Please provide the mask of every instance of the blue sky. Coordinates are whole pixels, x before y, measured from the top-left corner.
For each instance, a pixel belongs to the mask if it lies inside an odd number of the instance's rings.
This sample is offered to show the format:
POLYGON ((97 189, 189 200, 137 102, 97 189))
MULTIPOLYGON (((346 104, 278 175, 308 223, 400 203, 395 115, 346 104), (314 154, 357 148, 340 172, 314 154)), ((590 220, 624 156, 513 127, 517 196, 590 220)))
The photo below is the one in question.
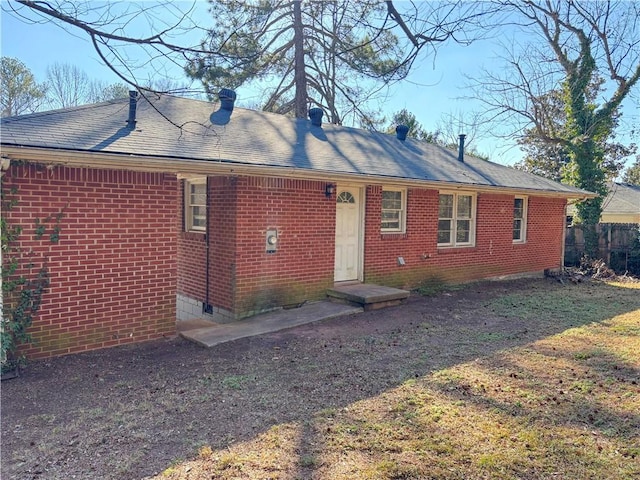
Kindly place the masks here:
MULTIPOLYGON (((424 58, 407 80, 392 87, 381 108, 388 117, 403 107, 413 113, 426 130, 435 131, 439 122, 447 115, 464 116, 482 107, 475 101, 463 98, 466 94, 464 73, 474 75, 482 66, 491 67, 493 58, 498 48, 494 42, 486 40, 465 47, 451 43, 439 47, 437 58, 424 58)), ((122 82, 117 76, 102 64, 85 34, 71 29, 66 30, 51 23, 29 24, 20 21, 3 11, 1 15, 1 37, 0 50, 2 55, 18 58, 28 66, 39 81, 45 80, 47 67, 56 62, 73 64, 85 71, 90 78, 110 83, 122 82)), ((514 144, 502 140, 486 136, 475 138, 474 147, 493 161, 504 164, 512 164, 521 159, 522 154, 514 144)), ((238 103, 250 104, 255 93, 248 89, 238 88, 238 103)), ((178 67, 169 70, 177 77, 184 76, 178 67)), ((203 2, 197 6, 203 10, 200 14, 207 15, 205 2, 203 2)))

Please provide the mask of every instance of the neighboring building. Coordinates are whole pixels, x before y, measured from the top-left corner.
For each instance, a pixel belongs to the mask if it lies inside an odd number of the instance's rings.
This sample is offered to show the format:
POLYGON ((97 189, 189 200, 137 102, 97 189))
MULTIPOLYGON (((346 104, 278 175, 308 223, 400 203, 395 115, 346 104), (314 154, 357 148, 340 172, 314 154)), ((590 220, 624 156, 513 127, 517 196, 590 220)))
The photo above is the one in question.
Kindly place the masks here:
POLYGON ((31 357, 45 357, 149 339, 174 333, 176 319, 209 318, 220 321, 234 321, 262 311, 324 298, 335 282, 362 282, 409 288, 426 281, 462 282, 483 278, 540 273, 561 267, 566 202, 593 194, 510 168, 454 152, 433 144, 320 122, 317 116, 311 121, 233 107, 234 92, 224 91, 223 105, 168 96, 116 101, 2 119, 2 158, 7 165, 2 177, 4 191, 15 190, 16 207, 2 215, 23 226, 22 248, 47 261, 52 281, 32 330, 35 342, 28 352, 31 357), (59 241, 45 248, 33 240, 34 222, 53 218, 61 211, 59 241))
POLYGON ((601 217, 601 223, 619 223, 632 224, 630 223, 640 224, 640 186, 616 182, 610 186, 609 192, 603 203, 603 209, 601 217))
MULTIPOLYGON (((635 224, 640 224, 640 186, 617 182, 612 182, 609 186, 609 192, 603 201, 602 206, 602 213, 600 219, 600 223, 635 224)), ((569 205, 567 212, 567 219, 570 224, 575 214, 575 205, 569 205)))
MULTIPOLYGON (((599 224, 595 226, 598 237, 598 257, 606 261, 606 264, 616 271, 623 273, 631 270, 634 274, 637 270, 633 252, 634 244, 638 238, 638 229, 640 225, 640 186, 616 182, 612 182, 609 186, 609 192, 602 202, 602 212, 599 224)), ((567 232, 565 250, 565 266, 579 265, 586 249, 583 226, 573 224, 574 216, 576 212, 575 205, 569 205, 567 209, 567 223, 570 227, 567 232)))

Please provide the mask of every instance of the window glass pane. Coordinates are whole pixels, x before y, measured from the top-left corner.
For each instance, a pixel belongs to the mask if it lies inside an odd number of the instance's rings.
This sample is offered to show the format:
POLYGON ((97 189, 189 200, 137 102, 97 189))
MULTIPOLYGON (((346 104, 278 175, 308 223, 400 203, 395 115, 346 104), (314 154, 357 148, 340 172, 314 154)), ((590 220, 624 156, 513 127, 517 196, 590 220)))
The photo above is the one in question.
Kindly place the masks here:
POLYGON ((390 230, 401 231, 403 228, 402 222, 403 216, 403 191, 386 191, 382 190, 382 197, 381 228, 384 230, 390 230))
POLYGON ((400 212, 394 211, 382 211, 382 219, 381 228, 386 229, 400 229, 400 212))
POLYGON ((192 205, 199 205, 204 206, 206 203, 206 194, 202 193, 204 194, 193 194, 191 195, 191 199, 190 201, 192 205))
POLYGON ((438 230, 437 239, 438 237, 437 244, 447 244, 451 243, 451 220, 438 220, 438 230))
POLYGON ((206 228, 206 213, 207 193, 206 182, 200 181, 194 182, 187 180, 185 185, 185 189, 187 194, 185 200, 185 229, 192 230, 204 231, 206 228))
POLYGON ((206 205, 206 184, 190 184, 190 201, 189 199, 191 205, 206 205))
POLYGON ((402 206, 402 192, 398 191, 382 191, 382 209, 390 209, 401 210, 402 206))
POLYGON ((453 218, 453 208, 454 198, 452 194, 439 194, 439 218, 453 218))
POLYGON ((471 218, 472 197, 467 195, 458 195, 457 214, 457 218, 471 218))
POLYGON ((513 226, 513 240, 519 240, 521 239, 522 225, 522 220, 518 219, 514 219, 513 226))
POLYGON ((524 199, 520 198, 516 198, 515 200, 514 198, 514 218, 522 219, 523 218, 524 208, 524 199))
POLYGON ((468 243, 470 240, 470 220, 457 220, 456 225, 456 243, 468 243))
POLYGON ((336 199, 337 203, 344 203, 355 204, 355 199, 353 195, 349 192, 341 192, 336 199))
POLYGON ((193 194, 204 194, 206 191, 206 184, 202 183, 197 183, 199 184, 190 184, 191 192, 193 194))
POLYGON ((202 227, 202 228, 206 227, 206 208, 201 206, 196 206, 192 207, 192 214, 193 212, 192 219, 193 227, 202 227))

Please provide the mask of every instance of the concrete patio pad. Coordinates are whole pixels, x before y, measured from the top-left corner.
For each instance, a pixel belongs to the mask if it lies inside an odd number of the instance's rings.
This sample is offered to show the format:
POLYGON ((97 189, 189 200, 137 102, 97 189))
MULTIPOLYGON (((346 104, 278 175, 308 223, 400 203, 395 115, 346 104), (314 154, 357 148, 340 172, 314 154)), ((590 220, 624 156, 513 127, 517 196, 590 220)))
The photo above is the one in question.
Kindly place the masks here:
POLYGON ((317 321, 362 312, 364 308, 343 304, 335 303, 328 301, 321 301, 304 305, 298 308, 279 310, 259 315, 235 322, 222 324, 198 320, 178 322, 178 331, 182 337, 206 347, 210 347, 242 338, 273 332, 317 321))

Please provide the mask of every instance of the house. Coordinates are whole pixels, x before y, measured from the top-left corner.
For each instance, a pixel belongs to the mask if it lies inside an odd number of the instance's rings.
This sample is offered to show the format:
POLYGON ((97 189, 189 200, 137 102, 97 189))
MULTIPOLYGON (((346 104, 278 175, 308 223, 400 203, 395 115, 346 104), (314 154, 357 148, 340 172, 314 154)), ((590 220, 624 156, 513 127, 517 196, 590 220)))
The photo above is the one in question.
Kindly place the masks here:
POLYGON ((3 190, 15 192, 17 205, 2 214, 23 227, 22 248, 48 265, 51 282, 32 330, 35 341, 26 353, 34 359, 156 338, 176 332, 176 319, 205 318, 228 322, 279 307, 323 299, 336 282, 362 282, 408 288, 424 282, 462 282, 484 278, 537 273, 561 267, 566 201, 591 196, 588 192, 470 156, 434 145, 407 138, 401 125, 396 136, 322 123, 322 110, 310 110, 311 121, 234 107, 235 93, 223 89, 220 104, 162 95, 127 99, 2 119, 3 190), (42 228, 58 233, 57 242, 38 242, 35 231, 42 228))
MULTIPOLYGON (((637 270, 633 252, 638 236, 638 229, 640 225, 640 186, 612 181, 608 186, 608 193, 602 203, 602 211, 599 224, 595 226, 598 237, 598 257, 606 261, 606 264, 616 271, 622 273, 630 271, 635 274, 637 270)), ((586 249, 584 227, 579 224, 573 224, 573 218, 576 213, 575 205, 571 204, 567 209, 567 223, 570 227, 567 231, 565 249, 565 266, 580 265, 586 249)))
POLYGON ((603 209, 601 217, 601 223, 615 223, 640 224, 640 186, 617 182, 613 182, 610 187, 609 192, 603 202, 603 209))
MULTIPOLYGON (((618 182, 611 182, 609 185, 609 191, 602 204, 602 213, 600 219, 600 223, 632 224, 640 224, 640 186, 618 182)), ((571 204, 568 209, 568 221, 572 220, 573 215, 575 215, 575 207, 571 204)))

